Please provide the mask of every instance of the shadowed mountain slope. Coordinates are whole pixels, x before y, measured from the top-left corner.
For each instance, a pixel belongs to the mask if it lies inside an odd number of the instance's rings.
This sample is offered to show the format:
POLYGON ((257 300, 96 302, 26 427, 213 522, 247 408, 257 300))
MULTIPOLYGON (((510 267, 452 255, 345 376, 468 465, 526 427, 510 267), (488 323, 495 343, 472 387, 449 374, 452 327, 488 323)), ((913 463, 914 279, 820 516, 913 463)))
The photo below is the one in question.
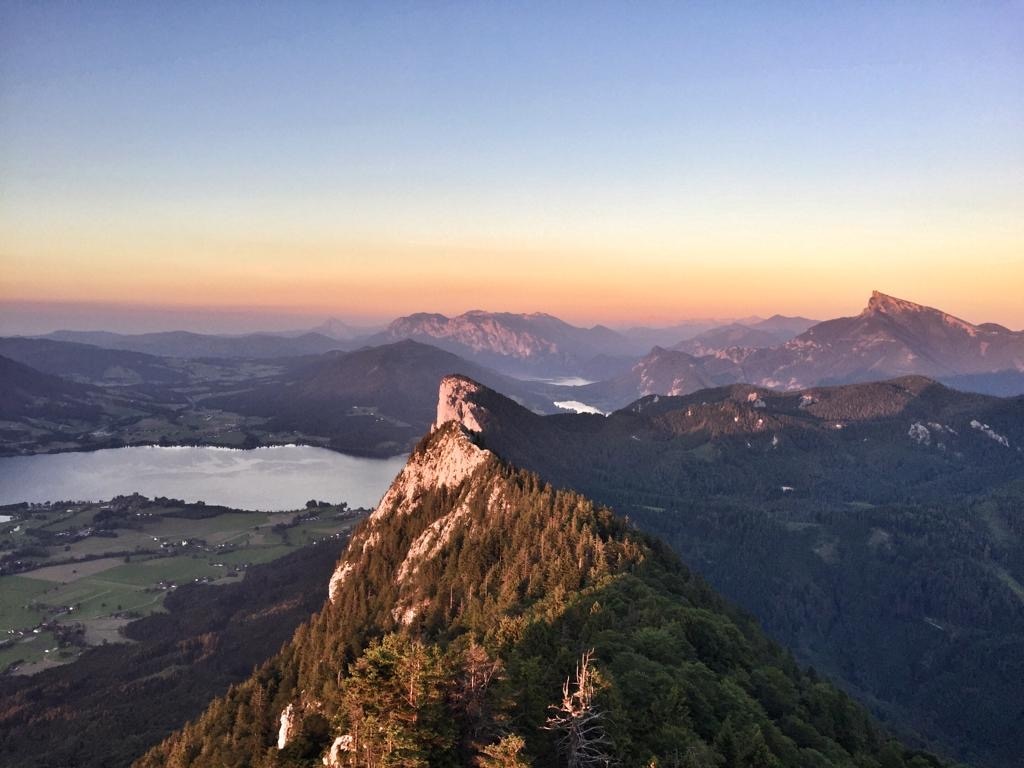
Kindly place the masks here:
POLYGON ((983 764, 1009 766, 1021 756, 1016 736, 1024 715, 1024 699, 1016 683, 1024 673, 1024 533, 1019 514, 1024 497, 1024 398, 1003 399, 957 392, 920 376, 890 381, 784 393, 738 384, 679 397, 649 396, 607 417, 583 415, 540 416, 523 411, 496 393, 469 384, 460 411, 471 414, 480 444, 560 487, 572 488, 610 506, 666 541, 716 588, 758 617, 773 636, 795 650, 799 658, 829 672, 901 732, 915 734, 948 753, 983 764))
POLYGON ((269 418, 268 427, 277 430, 291 430, 330 437, 332 448, 354 453, 395 454, 410 449, 433 421, 436 403, 436 381, 453 372, 469 375, 502 390, 529 408, 549 412, 553 410, 552 397, 543 395, 546 385, 515 380, 432 346, 409 340, 345 353, 337 352, 309 359, 304 365, 293 367, 278 380, 229 395, 208 399, 207 405, 241 413, 269 418))

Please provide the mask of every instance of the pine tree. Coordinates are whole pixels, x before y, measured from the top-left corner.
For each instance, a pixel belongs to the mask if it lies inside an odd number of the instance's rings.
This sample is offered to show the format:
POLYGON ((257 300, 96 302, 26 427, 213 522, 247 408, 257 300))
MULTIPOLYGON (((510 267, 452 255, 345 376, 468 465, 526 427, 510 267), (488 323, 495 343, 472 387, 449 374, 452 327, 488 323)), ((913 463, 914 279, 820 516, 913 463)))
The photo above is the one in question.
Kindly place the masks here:
POLYGON ((516 734, 508 734, 500 739, 497 743, 485 746, 476 763, 479 768, 527 768, 532 764, 522 754, 525 744, 524 740, 516 734))

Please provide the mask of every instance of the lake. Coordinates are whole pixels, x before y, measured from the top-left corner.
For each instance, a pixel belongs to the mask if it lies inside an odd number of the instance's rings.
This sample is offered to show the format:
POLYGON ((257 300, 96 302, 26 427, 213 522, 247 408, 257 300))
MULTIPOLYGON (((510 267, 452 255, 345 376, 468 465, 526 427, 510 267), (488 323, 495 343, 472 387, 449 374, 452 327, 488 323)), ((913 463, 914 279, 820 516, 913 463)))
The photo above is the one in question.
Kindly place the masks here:
POLYGON ((405 463, 406 456, 379 459, 350 456, 315 447, 288 445, 245 450, 211 447, 135 447, 78 452, 0 458, 0 504, 69 500, 97 501, 136 491, 148 497, 162 496, 238 508, 269 511, 302 508, 308 499, 347 503, 354 507, 374 507, 405 463))

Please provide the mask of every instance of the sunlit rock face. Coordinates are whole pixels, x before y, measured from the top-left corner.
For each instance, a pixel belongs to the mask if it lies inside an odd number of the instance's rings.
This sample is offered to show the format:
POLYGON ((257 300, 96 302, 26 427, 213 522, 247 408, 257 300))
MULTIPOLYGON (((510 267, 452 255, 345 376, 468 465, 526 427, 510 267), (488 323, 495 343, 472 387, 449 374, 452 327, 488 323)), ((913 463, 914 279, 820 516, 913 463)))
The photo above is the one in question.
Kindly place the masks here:
MULTIPOLYGON (((487 411, 470 399, 484 388, 480 385, 462 376, 448 376, 440 382, 436 421, 432 439, 411 455, 406 465, 385 494, 370 517, 366 526, 355 535, 348 555, 339 562, 329 582, 329 599, 334 600, 354 567, 353 559, 372 549, 379 537, 379 529, 382 523, 407 514, 427 490, 443 487, 454 488, 471 476, 482 464, 494 458, 492 453, 475 445, 470 436, 483 430, 487 411)), ((439 521, 436 526, 427 530, 414 548, 416 552, 432 551, 451 534, 453 521, 446 524, 439 521)), ((408 567, 418 558, 414 554, 408 567)))
POLYGON ((283 750, 294 736, 298 729, 298 716, 295 710, 294 704, 288 704, 282 712, 280 716, 280 721, 277 746, 279 750, 283 750))
POLYGON ((481 385, 462 376, 447 376, 440 382, 435 429, 449 421, 456 421, 469 431, 478 433, 483 431, 482 421, 485 421, 485 412, 483 408, 472 401, 471 396, 480 393, 481 385))

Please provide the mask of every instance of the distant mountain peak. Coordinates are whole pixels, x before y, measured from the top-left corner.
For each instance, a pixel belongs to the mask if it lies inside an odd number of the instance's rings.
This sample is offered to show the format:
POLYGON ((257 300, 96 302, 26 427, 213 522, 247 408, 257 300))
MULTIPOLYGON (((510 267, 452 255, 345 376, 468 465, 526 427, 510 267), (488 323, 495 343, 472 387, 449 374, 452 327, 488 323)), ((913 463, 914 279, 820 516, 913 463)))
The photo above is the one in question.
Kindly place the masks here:
POLYGON ((936 323, 940 327, 945 326, 947 330, 963 333, 970 337, 978 336, 979 327, 962 319, 935 308, 890 296, 874 290, 866 308, 860 315, 866 317, 882 315, 894 318, 906 318, 913 317, 923 322, 936 323))
POLYGON ((885 294, 879 291, 873 291, 863 314, 873 314, 877 313, 892 314, 907 312, 938 311, 922 305, 885 294))

